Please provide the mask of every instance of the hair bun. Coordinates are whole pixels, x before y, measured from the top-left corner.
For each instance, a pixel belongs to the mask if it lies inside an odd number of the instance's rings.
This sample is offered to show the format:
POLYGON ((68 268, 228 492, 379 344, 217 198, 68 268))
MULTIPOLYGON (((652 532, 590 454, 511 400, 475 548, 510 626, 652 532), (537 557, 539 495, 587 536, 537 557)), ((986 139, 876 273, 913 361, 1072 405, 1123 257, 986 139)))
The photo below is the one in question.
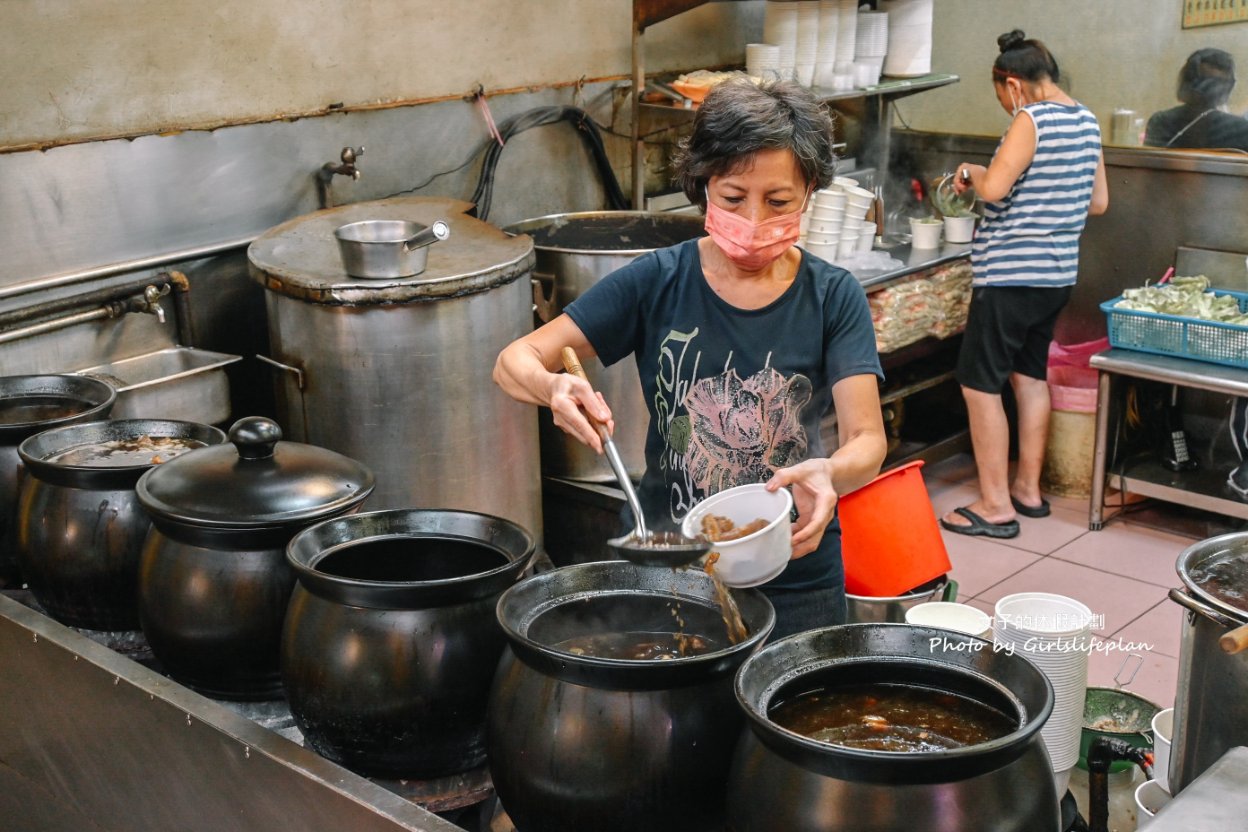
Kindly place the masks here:
POLYGON ((1004 53, 1013 49, 1018 48, 1023 45, 1026 39, 1025 33, 1022 30, 1016 29, 999 36, 997 40, 1000 52, 1004 53))

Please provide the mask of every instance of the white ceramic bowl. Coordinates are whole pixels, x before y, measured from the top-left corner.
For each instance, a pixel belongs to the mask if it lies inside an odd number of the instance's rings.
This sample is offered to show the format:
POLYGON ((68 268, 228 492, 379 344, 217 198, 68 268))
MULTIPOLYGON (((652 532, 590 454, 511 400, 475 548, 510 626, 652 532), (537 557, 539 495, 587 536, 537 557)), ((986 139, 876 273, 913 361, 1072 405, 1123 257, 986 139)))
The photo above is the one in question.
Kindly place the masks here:
POLYGON ((793 503, 791 494, 784 487, 768 493, 763 484, 749 484, 725 490, 703 500, 685 516, 681 531, 688 537, 700 536, 702 518, 709 514, 728 518, 739 528, 760 519, 769 519, 768 525, 754 533, 735 540, 713 543, 713 550, 720 554, 714 569, 727 586, 743 588, 756 586, 778 576, 792 556, 790 514, 793 503))

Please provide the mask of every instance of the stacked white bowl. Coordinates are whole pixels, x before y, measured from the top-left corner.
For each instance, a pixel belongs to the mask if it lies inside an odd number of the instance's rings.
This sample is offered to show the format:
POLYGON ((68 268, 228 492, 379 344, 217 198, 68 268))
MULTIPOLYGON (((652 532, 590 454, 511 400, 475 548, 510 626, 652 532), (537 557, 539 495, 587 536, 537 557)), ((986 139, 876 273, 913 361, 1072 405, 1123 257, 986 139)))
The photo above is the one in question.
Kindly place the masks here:
POLYGON ((888 51, 889 19, 887 12, 859 12, 857 16, 857 29, 854 55, 855 71, 855 86, 860 87, 868 87, 878 83, 883 64, 888 51))
POLYGON ((798 22, 795 61, 795 76, 797 81, 805 86, 811 86, 814 82, 814 76, 817 58, 819 38, 820 6, 819 0, 799 0, 794 3, 798 8, 797 18, 798 22))
POLYGON ((770 43, 751 43, 746 45, 746 71, 749 76, 767 81, 773 81, 780 78, 780 50, 778 46, 770 43))
POLYGON ((1049 593, 1025 592, 1006 596, 996 602, 993 630, 994 641, 1000 648, 1011 649, 1032 661, 1049 679, 1054 688, 1055 702, 1052 714, 1041 733, 1060 787, 1064 789, 1063 779, 1078 760, 1087 679, 1092 613, 1086 605, 1069 597, 1049 593))
POLYGON ((852 185, 844 186, 836 183, 815 193, 806 220, 806 231, 802 245, 811 254, 830 262, 842 261, 853 257, 860 250, 869 250, 874 241, 875 226, 863 220, 874 198, 871 193, 852 185))
POLYGON ((840 0, 819 0, 819 34, 814 77, 814 85, 821 88, 832 89, 835 83, 835 67, 838 55, 837 46, 840 18, 840 0))
POLYGON ((796 57, 798 41, 798 25, 799 3, 779 0, 767 0, 764 9, 764 31, 763 42, 775 45, 779 48, 779 73, 782 78, 789 79, 794 77, 796 66, 796 57))
POLYGON ((857 0, 839 0, 839 17, 836 52, 838 61, 852 62, 855 54, 857 26, 857 0))
POLYGON ((888 39, 888 51, 883 66, 883 74, 891 76, 910 77, 928 74, 931 70, 933 12, 934 0, 880 0, 879 9, 889 14, 888 39))

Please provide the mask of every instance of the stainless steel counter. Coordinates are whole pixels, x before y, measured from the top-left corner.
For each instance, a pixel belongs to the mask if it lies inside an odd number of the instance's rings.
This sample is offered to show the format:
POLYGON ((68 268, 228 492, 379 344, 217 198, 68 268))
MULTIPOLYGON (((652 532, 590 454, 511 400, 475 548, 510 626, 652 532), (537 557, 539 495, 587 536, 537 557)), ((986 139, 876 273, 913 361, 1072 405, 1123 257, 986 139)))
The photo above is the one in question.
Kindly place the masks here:
POLYGON ((969 257, 971 244, 944 244, 940 249, 914 249, 907 243, 880 250, 901 261, 904 265, 887 271, 867 270, 852 272, 855 277, 869 292, 878 290, 895 281, 915 273, 957 260, 969 257))

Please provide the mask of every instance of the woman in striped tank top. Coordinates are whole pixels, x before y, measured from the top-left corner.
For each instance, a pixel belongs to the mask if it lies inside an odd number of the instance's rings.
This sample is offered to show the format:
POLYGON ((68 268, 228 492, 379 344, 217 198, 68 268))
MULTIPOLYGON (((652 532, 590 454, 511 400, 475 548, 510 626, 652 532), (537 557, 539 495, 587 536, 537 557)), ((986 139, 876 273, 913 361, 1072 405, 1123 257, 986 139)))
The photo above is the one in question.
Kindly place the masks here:
POLYGON ((1060 77, 1056 62, 1044 44, 1015 30, 998 38, 1000 50, 992 71, 997 100, 1014 118, 989 165, 960 164, 956 189, 973 187, 986 206, 972 246, 973 292, 970 314, 956 370, 967 406, 981 498, 941 518, 943 527, 958 533, 1010 539, 1019 533, 1017 516, 1044 517, 1050 507, 1040 494, 1039 481, 1049 423, 1050 405, 1046 376, 1047 354, 1056 319, 1070 297, 1078 269, 1079 238, 1089 214, 1103 214, 1108 206, 1108 190, 1096 117, 1057 86, 1060 77), (1001 395, 1008 382, 1017 401, 1019 445, 1017 472, 1011 482, 1008 473, 1009 430, 1001 395))

